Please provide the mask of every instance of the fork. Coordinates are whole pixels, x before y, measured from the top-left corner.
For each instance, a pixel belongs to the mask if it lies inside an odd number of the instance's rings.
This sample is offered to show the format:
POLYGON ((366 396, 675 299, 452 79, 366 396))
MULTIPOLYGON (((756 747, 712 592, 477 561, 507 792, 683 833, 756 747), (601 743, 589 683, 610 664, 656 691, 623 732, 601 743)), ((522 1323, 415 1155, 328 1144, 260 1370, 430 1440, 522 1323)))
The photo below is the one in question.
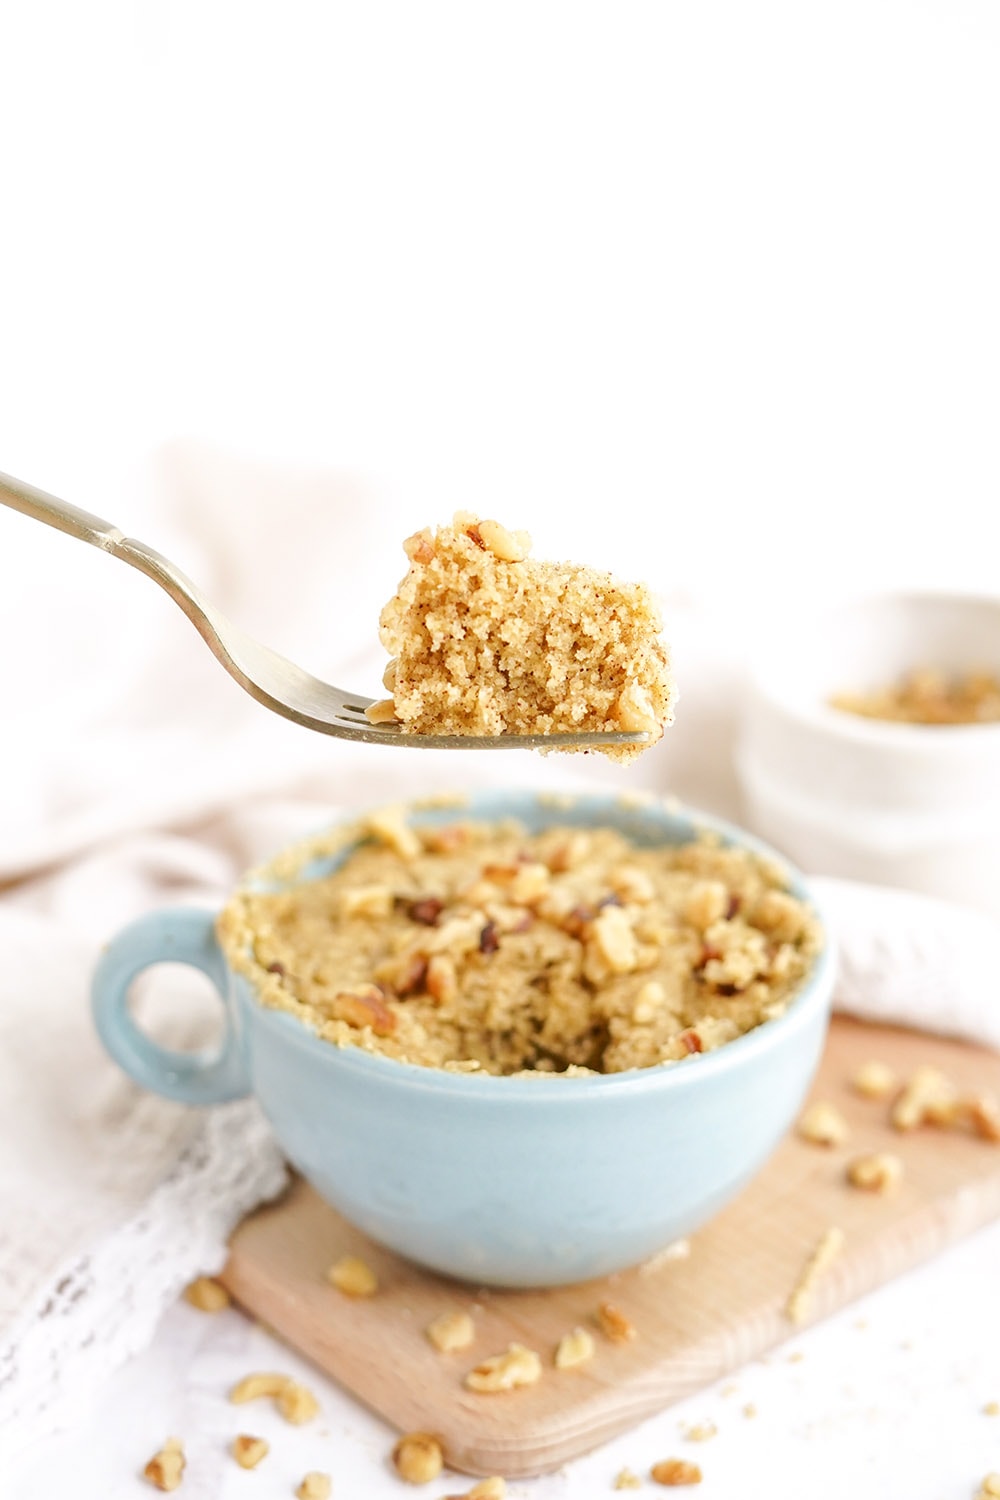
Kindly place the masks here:
POLYGON ((173 563, 143 543, 125 536, 115 525, 0 472, 0 503, 116 556, 156 582, 186 614, 221 664, 244 690, 265 707, 309 729, 351 740, 413 748, 442 749, 572 748, 646 743, 648 734, 617 732, 532 734, 506 734, 495 736, 412 734, 395 724, 370 724, 364 712, 375 700, 351 693, 320 680, 234 626, 173 563))

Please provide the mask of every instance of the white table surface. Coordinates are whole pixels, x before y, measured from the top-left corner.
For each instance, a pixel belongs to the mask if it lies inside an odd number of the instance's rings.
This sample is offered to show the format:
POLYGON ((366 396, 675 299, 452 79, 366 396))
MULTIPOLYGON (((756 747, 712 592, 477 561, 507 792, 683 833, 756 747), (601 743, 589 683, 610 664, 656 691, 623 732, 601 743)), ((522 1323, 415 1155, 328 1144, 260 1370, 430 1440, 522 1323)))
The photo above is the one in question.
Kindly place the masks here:
MULTIPOLYGON (((844 1500, 970 1500, 985 1472, 1000 1470, 1000 1417, 984 1413, 984 1404, 1000 1398, 1000 1224, 995 1224, 820 1326, 797 1334, 770 1356, 550 1476, 509 1484, 510 1500, 582 1500, 611 1494, 614 1475, 626 1464, 643 1476, 646 1494, 664 1493, 647 1478, 651 1463, 672 1455, 696 1459, 705 1473, 699 1489, 680 1491, 710 1500, 844 1500), (712 1440, 696 1444, 681 1437, 682 1424, 710 1420, 719 1428, 712 1440), (742 1415, 745 1403, 756 1404, 756 1418, 742 1415)), ((167 1434, 184 1438, 188 1459, 181 1500, 270 1500, 290 1496, 305 1470, 316 1467, 332 1474, 334 1500, 386 1500, 419 1493, 433 1500, 465 1490, 471 1482, 452 1475, 416 1491, 403 1486, 386 1464, 394 1433, 237 1310, 206 1316, 180 1303, 166 1314, 153 1345, 89 1398, 74 1427, 28 1452, 4 1491, 4 1500, 142 1500, 154 1493, 137 1475, 167 1434), (264 1402, 237 1410, 225 1400, 229 1386, 252 1369, 285 1369, 308 1381, 321 1401, 321 1418, 301 1429, 286 1425, 264 1402), (253 1474, 237 1468, 226 1444, 239 1430, 262 1434, 273 1444, 270 1455, 253 1474)))

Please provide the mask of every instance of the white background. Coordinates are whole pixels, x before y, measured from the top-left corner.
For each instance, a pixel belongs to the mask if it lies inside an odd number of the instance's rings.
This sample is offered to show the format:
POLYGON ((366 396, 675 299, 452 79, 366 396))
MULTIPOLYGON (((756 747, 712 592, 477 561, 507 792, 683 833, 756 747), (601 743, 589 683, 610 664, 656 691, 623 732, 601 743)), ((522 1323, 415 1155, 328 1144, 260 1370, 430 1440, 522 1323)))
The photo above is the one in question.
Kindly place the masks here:
MULTIPOLYGON (((401 570, 397 538, 464 505, 532 529, 538 555, 565 555, 649 578, 669 601, 698 600, 713 651, 724 658, 759 612, 826 588, 912 584, 995 589, 1000 390, 1000 12, 991 0, 845 0, 823 3, 380 3, 8 2, 0 18, 0 467, 90 507, 196 567, 198 514, 163 531, 148 454, 181 436, 348 479, 390 563, 369 546, 356 565, 329 546, 329 634, 345 631, 345 597, 379 606, 401 570)), ((888 1341, 810 1340, 798 1391, 772 1390, 767 1443, 748 1453, 738 1492, 799 1496, 813 1473, 839 1472, 857 1496, 903 1493, 880 1463, 891 1445, 915 1500, 968 1492, 990 1459, 978 1405, 998 1395, 998 1371, 977 1367, 977 1311, 992 1285, 971 1253, 885 1295, 888 1341), (889 1348, 934 1306, 909 1384, 889 1348), (810 1404, 812 1360, 826 1360, 821 1411, 810 1404), (856 1364, 873 1384, 862 1398, 848 1376, 856 1364)), ((112 583, 113 565, 16 517, 0 514, 0 599, 6 724, 0 763, 9 783, 34 730, 15 705, 23 682, 43 680, 68 625, 82 693, 112 693, 83 623, 90 589, 129 610, 117 630, 132 659, 161 620, 144 582, 112 583)), ((209 1350, 194 1388, 185 1384, 186 1335, 175 1314, 158 1346, 24 1482, 24 1495, 98 1494, 76 1459, 81 1443, 106 1495, 138 1495, 132 1449, 119 1437, 125 1397, 147 1411, 175 1400, 208 1389, 241 1351, 209 1350)), ((383 1440, 346 1406, 339 1438, 358 1494, 375 1495, 383 1440)), ((316 544, 277 497, 265 513, 285 581, 316 544)), ((244 602, 242 623, 279 630, 284 597, 265 575, 244 602)), ((534 1490, 532 1496, 605 1493, 604 1459, 534 1490)), ((620 1455, 637 1466, 663 1455, 659 1436, 620 1455)), ((72 723, 55 755, 74 756, 72 723)))

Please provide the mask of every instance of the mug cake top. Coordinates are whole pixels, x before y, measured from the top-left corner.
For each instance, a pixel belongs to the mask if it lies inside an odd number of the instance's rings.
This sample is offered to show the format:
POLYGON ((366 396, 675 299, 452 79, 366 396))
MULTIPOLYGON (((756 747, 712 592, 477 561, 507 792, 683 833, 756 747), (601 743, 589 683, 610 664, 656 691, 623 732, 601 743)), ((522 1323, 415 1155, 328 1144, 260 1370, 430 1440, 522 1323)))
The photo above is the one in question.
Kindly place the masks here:
POLYGON ((714 1049, 784 1012, 811 970, 822 945, 820 926, 810 907, 788 891, 786 874, 775 861, 707 834, 683 844, 639 848, 614 829, 555 826, 533 833, 514 820, 482 821, 466 817, 433 826, 410 825, 399 808, 371 813, 338 869, 278 890, 240 889, 219 916, 219 937, 232 967, 251 979, 261 1003, 290 1012, 323 1039, 427 1067, 494 1074, 612 1073, 670 1063, 714 1049))

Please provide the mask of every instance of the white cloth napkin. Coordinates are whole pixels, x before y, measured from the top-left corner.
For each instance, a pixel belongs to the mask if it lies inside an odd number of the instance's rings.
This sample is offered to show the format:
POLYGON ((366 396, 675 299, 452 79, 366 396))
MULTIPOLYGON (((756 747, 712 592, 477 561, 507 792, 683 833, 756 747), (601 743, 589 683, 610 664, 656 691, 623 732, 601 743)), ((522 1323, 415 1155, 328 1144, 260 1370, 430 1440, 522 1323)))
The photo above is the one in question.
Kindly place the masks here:
MULTIPOLYGON (((734 817, 729 758, 733 634, 717 611, 665 601, 684 693, 681 714, 665 743, 626 771, 589 758, 401 752, 353 746, 293 727, 258 707, 227 679, 179 612, 151 583, 99 553, 0 508, 0 624, 7 647, 0 670, 0 695, 9 706, 0 774, 0 1462, 67 1415, 74 1398, 148 1340, 163 1309, 192 1275, 221 1266, 227 1234, 247 1209, 281 1190, 285 1168, 253 1102, 199 1112, 141 1093, 102 1053, 88 1019, 88 981, 100 946, 124 923, 153 907, 190 902, 218 905, 242 869, 345 808, 455 786, 657 786, 734 817)), ((409 515, 336 476, 276 472, 189 447, 162 456, 157 494, 112 518, 183 565, 216 603, 247 629, 329 679, 376 696, 384 656, 376 642, 376 614, 404 568, 398 540, 434 517, 409 515)), ((1000 1007, 982 983, 997 949, 1000 923, 920 897, 822 879, 816 889, 843 951, 838 1004, 859 1015, 934 1029, 1000 1046, 1000 1007)), ((140 999, 144 1023, 172 1046, 198 1043, 212 1014, 198 978, 173 972, 168 982, 150 975, 140 999)))

